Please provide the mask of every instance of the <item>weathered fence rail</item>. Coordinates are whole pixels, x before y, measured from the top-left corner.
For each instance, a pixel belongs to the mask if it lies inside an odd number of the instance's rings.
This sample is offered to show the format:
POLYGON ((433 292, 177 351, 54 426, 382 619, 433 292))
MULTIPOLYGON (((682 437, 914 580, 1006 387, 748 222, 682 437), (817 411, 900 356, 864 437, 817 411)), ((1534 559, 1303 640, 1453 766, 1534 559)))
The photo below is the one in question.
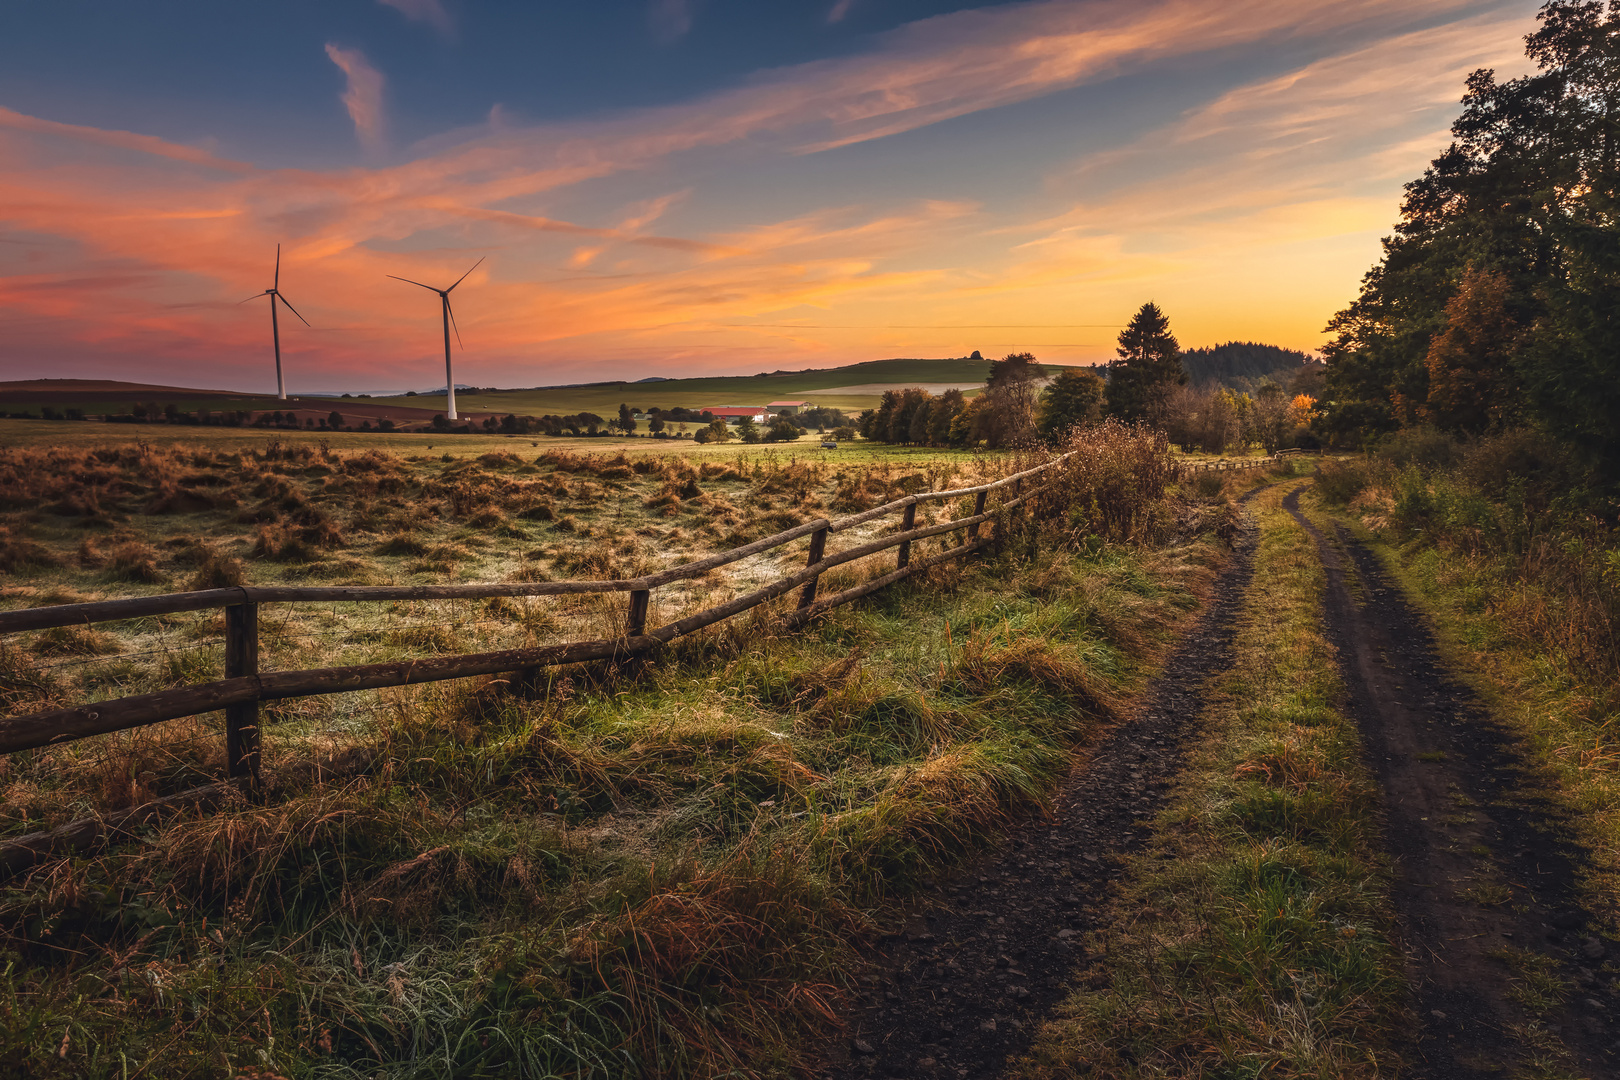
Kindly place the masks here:
POLYGON ((1301 455, 1306 451, 1295 448, 1280 450, 1269 456, 1261 458, 1223 459, 1212 461, 1179 462, 1176 469, 1183 474, 1192 474, 1211 471, 1239 471, 1272 467, 1280 461, 1290 457, 1301 455))
POLYGON ((986 547, 979 527, 1028 502, 1040 489, 1024 482, 1063 462, 1062 457, 996 481, 972 487, 911 495, 838 519, 819 518, 745 545, 635 579, 421 586, 286 587, 243 586, 0 612, 0 635, 211 609, 225 610, 225 678, 179 688, 0 718, 0 755, 221 710, 225 712, 227 773, 256 785, 260 769, 259 706, 261 702, 433 682, 583 662, 631 657, 799 589, 798 606, 784 621, 790 627, 928 568, 986 547), (630 593, 622 637, 487 652, 338 667, 266 672, 259 670, 259 605, 276 603, 397 601, 594 594, 630 593), (705 575, 718 568, 807 536, 811 539, 805 567, 741 596, 649 630, 650 594, 661 586, 705 575), (827 597, 816 596, 820 577, 835 567, 898 547, 895 570, 827 597), (827 537, 896 513, 901 515, 900 531, 836 552, 826 552, 827 537), (965 517, 918 527, 915 512, 922 503, 975 496, 974 513, 965 517), (930 559, 912 560, 914 542, 962 530, 963 540, 930 559), (1012 496, 987 510, 988 495, 1009 488, 1012 496))
MULTIPOLYGON (((427 683, 591 661, 629 658, 799 589, 799 602, 783 623, 790 628, 920 571, 984 548, 991 540, 980 537, 981 526, 1022 505, 1044 488, 1024 483, 1066 460, 1059 458, 996 481, 971 487, 911 495, 838 519, 819 518, 739 547, 641 577, 611 580, 411 586, 243 586, 0 612, 0 635, 212 609, 225 610, 225 678, 189 686, 0 718, 0 755, 216 711, 225 713, 227 775, 257 784, 260 768, 259 706, 262 702, 427 683), (578 595, 629 593, 622 636, 489 652, 335 667, 267 672, 259 670, 259 606, 278 603, 399 601, 578 595), (695 577, 809 536, 807 565, 756 590, 649 630, 650 595, 660 587, 695 577), (817 596, 820 577, 835 567, 897 547, 896 567, 891 572, 826 597, 817 596), (901 514, 900 531, 839 551, 826 552, 828 537, 896 513, 901 514), (921 527, 915 523, 919 504, 974 496, 973 514, 921 527), (914 543, 960 530, 961 542, 928 559, 912 560, 914 543), (989 510, 988 496, 1009 489, 1013 495, 989 510)), ((1268 458, 1181 464, 1180 473, 1273 466, 1286 452, 1268 458)))

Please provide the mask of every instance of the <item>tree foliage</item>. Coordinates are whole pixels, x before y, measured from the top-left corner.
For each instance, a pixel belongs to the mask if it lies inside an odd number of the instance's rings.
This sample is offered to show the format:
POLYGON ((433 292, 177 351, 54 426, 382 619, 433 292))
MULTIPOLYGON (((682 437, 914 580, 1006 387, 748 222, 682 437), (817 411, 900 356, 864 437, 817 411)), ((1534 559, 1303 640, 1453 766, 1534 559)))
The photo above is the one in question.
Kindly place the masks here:
POLYGON ((1076 427, 1092 423, 1100 418, 1105 390, 1104 380, 1093 372, 1069 369, 1059 373, 1040 395, 1038 429, 1043 439, 1050 443, 1058 442, 1076 427))
POLYGON ((1539 12, 1540 27, 1525 39, 1536 73, 1500 84, 1489 69, 1471 74, 1450 145, 1406 191, 1401 216, 1378 264, 1366 274, 1358 298, 1330 321, 1329 367, 1317 427, 1332 436, 1355 441, 1423 422, 1466 436, 1529 422, 1577 447, 1616 476, 1620 471, 1620 310, 1620 0, 1550 0, 1539 12))

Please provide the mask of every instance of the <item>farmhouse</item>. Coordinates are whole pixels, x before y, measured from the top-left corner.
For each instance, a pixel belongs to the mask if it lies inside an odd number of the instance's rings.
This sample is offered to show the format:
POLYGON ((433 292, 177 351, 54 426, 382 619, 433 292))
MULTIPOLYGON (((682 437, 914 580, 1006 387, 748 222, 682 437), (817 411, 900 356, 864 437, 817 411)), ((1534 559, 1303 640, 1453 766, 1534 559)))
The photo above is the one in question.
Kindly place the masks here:
POLYGON ((753 419, 757 423, 764 423, 768 417, 766 407, 760 406, 727 406, 725 407, 706 407, 698 411, 709 414, 718 419, 724 419, 729 425, 738 423, 745 417, 753 419))
POLYGON ((773 414, 794 414, 803 409, 812 408, 812 403, 807 401, 777 401, 767 404, 766 409, 773 414))

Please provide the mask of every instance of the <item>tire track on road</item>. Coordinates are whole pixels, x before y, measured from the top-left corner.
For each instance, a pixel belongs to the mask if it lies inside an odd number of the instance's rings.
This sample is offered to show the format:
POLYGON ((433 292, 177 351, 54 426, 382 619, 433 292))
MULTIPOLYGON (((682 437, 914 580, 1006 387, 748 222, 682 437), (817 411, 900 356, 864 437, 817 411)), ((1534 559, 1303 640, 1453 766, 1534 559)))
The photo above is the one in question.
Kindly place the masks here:
POLYGON ((1207 681, 1231 668, 1237 622, 1252 576, 1258 529, 1244 521, 1231 560, 1215 579, 1208 609, 1176 648, 1144 695, 1134 718, 1111 729, 1058 793, 1050 820, 1016 829, 1001 850, 932 894, 927 910, 885 941, 825 1075, 838 1080, 865 1080, 870 1077, 994 1077, 1010 1058, 1027 1050, 1040 1023, 1086 973, 1082 941, 1107 918, 1121 857, 1141 851, 1180 767, 1187 738, 1196 731, 1207 681))
POLYGON ((1576 874, 1586 855, 1566 840, 1560 810, 1544 796, 1509 734, 1493 723, 1472 692, 1441 669, 1432 632, 1367 547, 1339 525, 1331 538, 1300 511, 1297 489, 1282 504, 1314 538, 1328 578, 1324 606, 1329 638, 1337 646, 1349 711, 1362 730, 1366 754, 1384 795, 1385 838, 1396 865, 1392 891, 1419 1028, 1414 1037, 1413 1076, 1437 1080, 1500 1077, 1511 1064, 1560 1057, 1592 1078, 1620 1076, 1620 999, 1614 977, 1600 971, 1610 949, 1587 929, 1590 919, 1577 905, 1576 874), (1537 1012, 1526 1009, 1524 992, 1547 975, 1574 988, 1563 1006, 1537 1012))

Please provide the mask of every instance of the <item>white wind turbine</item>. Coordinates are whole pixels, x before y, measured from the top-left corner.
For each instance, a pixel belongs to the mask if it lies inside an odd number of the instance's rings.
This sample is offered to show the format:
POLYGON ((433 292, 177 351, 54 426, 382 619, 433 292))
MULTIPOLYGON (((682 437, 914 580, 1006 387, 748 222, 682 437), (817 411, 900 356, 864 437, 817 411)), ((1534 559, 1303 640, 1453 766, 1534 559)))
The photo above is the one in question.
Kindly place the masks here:
MULTIPOLYGON (((454 320, 449 295, 485 258, 481 258, 449 288, 441 289, 394 275, 385 275, 393 279, 416 285, 437 293, 441 297, 445 354, 447 389, 447 419, 453 421, 458 419, 456 404, 450 340, 454 320)), ((459 327, 455 327, 456 341, 460 344, 459 327)))
POLYGON ((285 298, 279 291, 279 273, 280 245, 277 244, 273 286, 240 302, 245 303, 263 296, 269 296, 272 321, 272 330, 279 400, 287 400, 283 375, 279 342, 279 330, 276 306, 278 300, 309 327, 308 322, 285 298))

